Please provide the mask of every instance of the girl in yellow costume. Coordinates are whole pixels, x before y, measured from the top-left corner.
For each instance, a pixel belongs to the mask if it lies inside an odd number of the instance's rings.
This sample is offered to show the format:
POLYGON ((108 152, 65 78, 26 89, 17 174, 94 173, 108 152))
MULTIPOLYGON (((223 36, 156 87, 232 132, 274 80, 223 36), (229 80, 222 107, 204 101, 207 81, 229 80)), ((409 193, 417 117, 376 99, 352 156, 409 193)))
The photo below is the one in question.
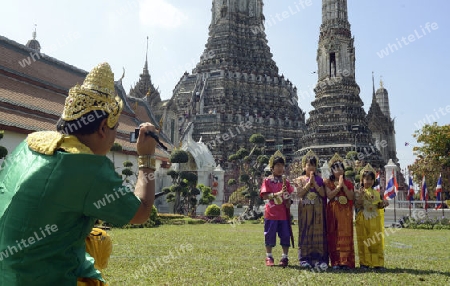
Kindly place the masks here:
POLYGON ((375 171, 368 163, 361 171, 361 189, 355 192, 356 198, 356 229, 360 264, 360 268, 365 269, 372 267, 376 269, 384 269, 384 208, 388 205, 388 201, 383 201, 379 192, 373 188, 376 186, 375 171))

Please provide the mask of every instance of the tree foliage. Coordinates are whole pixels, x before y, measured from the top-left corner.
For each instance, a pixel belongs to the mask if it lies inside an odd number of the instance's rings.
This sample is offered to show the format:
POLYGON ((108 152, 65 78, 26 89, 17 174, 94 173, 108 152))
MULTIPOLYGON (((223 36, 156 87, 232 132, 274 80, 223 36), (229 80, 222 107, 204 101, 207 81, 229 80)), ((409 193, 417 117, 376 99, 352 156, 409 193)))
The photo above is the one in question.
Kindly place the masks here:
MULTIPOLYGON (((434 188, 430 186, 436 186, 439 174, 442 174, 442 178, 448 178, 450 175, 450 125, 438 126, 437 123, 424 125, 421 130, 416 130, 413 135, 419 145, 413 148, 414 153, 417 157, 414 163, 409 166, 409 170, 413 175, 414 181, 420 185, 425 174, 428 189, 434 197, 434 188)), ((449 190, 448 180, 443 179, 443 191, 449 190)))
POLYGON ((252 134, 249 139, 249 142, 257 145, 263 145, 265 142, 265 138, 262 134, 258 133, 256 134, 252 134))
POLYGON ((171 163, 187 163, 189 159, 189 156, 187 152, 183 150, 179 149, 175 149, 177 150, 172 151, 170 159, 171 163))
POLYGON ((243 186, 239 188, 230 195, 229 200, 228 202, 235 205, 243 205, 248 203, 248 199, 241 193, 245 190, 246 190, 246 186, 243 186))
POLYGON ((208 205, 212 203, 215 199, 215 197, 216 196, 212 195, 212 189, 209 187, 202 184, 200 184, 196 187, 198 187, 201 193, 201 197, 199 201, 199 205, 208 205))
POLYGON ((354 151, 349 151, 346 155, 346 159, 352 160, 354 161, 358 159, 358 152, 354 151))
POLYGON ((133 165, 133 163, 129 161, 124 161, 123 164, 124 167, 121 172, 123 176, 126 176, 123 179, 124 182, 129 183, 130 183, 130 179, 129 178, 134 175, 137 177, 135 173, 132 169, 133 165))
MULTIPOLYGON (((174 202, 173 214, 174 213, 193 216, 196 214, 196 210, 199 205, 209 205, 216 199, 212 192, 211 188, 201 184, 197 185, 198 177, 196 173, 188 171, 181 171, 169 170, 167 174, 172 178, 172 186, 163 190, 166 194, 166 200, 169 202, 174 202), (200 200, 196 198, 200 195, 200 200)), ((171 162, 173 158, 178 163, 187 163, 188 153, 182 150, 177 150, 177 154, 171 157, 171 162)))

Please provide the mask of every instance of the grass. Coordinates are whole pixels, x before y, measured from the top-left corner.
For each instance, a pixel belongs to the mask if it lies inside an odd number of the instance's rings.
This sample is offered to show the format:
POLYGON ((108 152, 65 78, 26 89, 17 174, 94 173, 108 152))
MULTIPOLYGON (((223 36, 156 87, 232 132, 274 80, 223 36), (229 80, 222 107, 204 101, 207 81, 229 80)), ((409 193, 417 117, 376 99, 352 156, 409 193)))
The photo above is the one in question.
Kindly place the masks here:
MULTIPOLYGON (((290 248, 290 264, 289 268, 273 267, 269 268, 264 265, 265 252, 263 238, 263 224, 220 225, 216 224, 189 225, 164 225, 157 228, 143 229, 114 229, 108 232, 113 240, 113 250, 108 267, 103 273, 110 286, 123 285, 393 285, 450 285, 450 256, 447 244, 450 239, 450 230, 429 230, 393 229, 386 238, 385 265, 388 269, 384 272, 366 271, 356 269, 349 272, 334 272, 330 270, 321 274, 299 269, 297 261, 297 249, 290 248)), ((281 256, 281 249, 278 245, 273 251, 276 263, 281 256)), ((294 227, 294 236, 299 231, 294 227)))

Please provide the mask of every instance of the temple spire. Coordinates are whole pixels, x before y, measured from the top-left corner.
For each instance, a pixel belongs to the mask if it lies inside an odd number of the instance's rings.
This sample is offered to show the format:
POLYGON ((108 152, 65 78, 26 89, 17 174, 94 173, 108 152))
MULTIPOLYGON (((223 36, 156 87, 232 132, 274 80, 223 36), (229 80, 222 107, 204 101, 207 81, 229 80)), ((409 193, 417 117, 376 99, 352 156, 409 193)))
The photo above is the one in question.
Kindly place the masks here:
POLYGON ((37 28, 37 24, 33 25, 35 26, 34 32, 32 34, 33 40, 36 40, 36 34, 37 36, 36 28, 37 30, 36 26, 37 28))
POLYGON ((372 70, 372 76, 373 90, 373 98, 375 98, 375 93, 376 95, 375 90, 374 77, 374 73, 372 70))
POLYGON ((40 52, 41 47, 40 44, 36 38, 37 33, 36 30, 37 24, 33 25, 35 26, 34 31, 32 33, 32 39, 28 41, 26 45, 27 47, 37 51, 38 52, 40 52))
POLYGON ((144 74, 149 74, 148 69, 148 46, 149 38, 147 35, 147 41, 146 56, 144 68, 144 74))

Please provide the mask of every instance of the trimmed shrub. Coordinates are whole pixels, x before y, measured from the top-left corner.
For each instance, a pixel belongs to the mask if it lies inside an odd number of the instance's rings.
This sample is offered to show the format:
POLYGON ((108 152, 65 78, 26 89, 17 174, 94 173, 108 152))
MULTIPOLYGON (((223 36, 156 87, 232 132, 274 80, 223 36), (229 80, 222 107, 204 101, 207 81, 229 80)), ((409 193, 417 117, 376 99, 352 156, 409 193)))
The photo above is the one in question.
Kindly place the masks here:
POLYGON ((234 215, 234 208, 233 204, 227 203, 226 203, 221 206, 222 215, 223 214, 227 216, 230 218, 232 218, 234 215))
POLYGON ((221 211, 219 206, 215 204, 212 204, 208 206, 205 211, 205 216, 211 217, 215 217, 220 216, 220 211, 221 211))

